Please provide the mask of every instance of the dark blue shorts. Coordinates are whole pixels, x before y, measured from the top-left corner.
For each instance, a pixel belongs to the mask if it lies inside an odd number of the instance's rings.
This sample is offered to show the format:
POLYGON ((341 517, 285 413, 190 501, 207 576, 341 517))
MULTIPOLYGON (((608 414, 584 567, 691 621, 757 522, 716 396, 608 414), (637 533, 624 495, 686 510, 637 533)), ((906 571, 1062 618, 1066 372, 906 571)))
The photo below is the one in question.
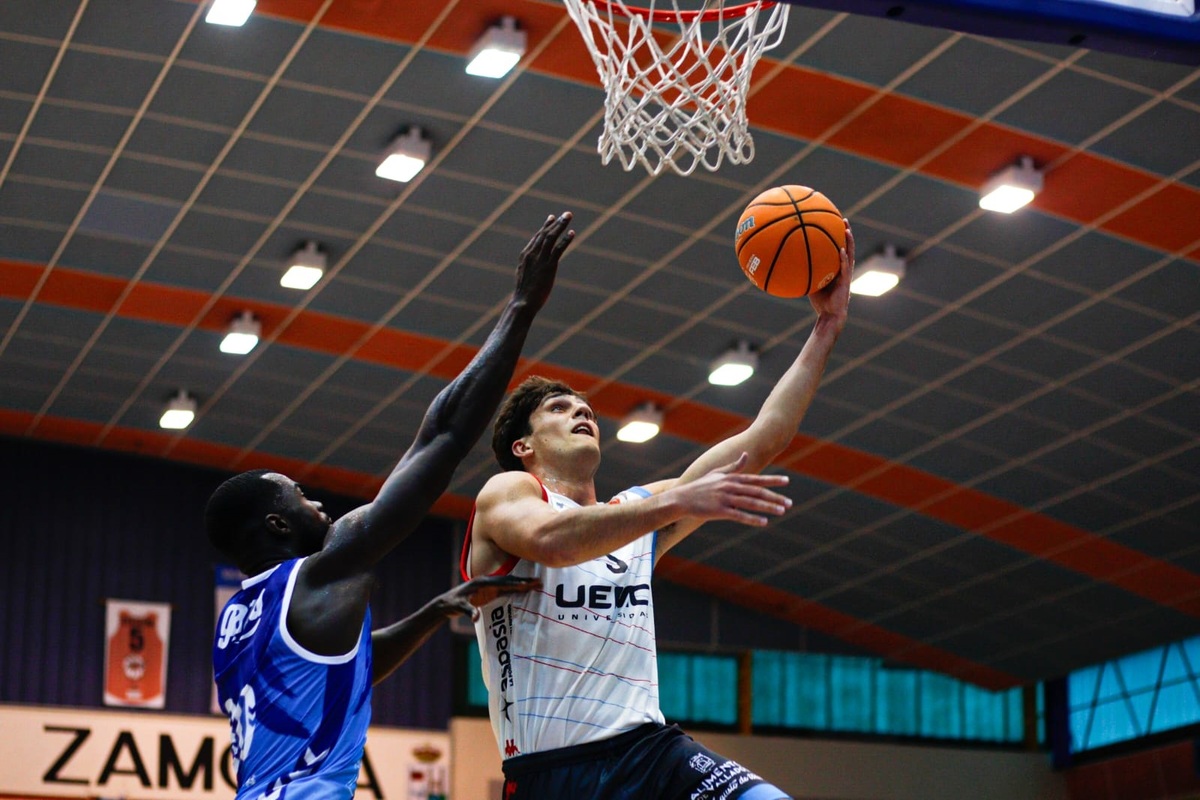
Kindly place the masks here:
POLYGON ((648 724, 606 740, 511 758, 503 763, 505 777, 504 800, 735 800, 782 800, 789 796, 735 762, 720 756, 696 742, 675 726, 648 724))

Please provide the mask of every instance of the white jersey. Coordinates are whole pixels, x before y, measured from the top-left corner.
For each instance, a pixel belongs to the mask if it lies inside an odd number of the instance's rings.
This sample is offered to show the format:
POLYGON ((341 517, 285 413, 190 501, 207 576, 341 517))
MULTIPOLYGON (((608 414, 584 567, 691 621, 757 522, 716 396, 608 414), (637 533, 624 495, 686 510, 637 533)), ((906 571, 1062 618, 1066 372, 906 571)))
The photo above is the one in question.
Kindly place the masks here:
MULTIPOLYGON (((665 722, 660 710, 651 579, 656 536, 652 531, 607 555, 572 567, 555 568, 513 557, 495 573, 540 578, 544 587, 539 591, 501 597, 483 608, 475 625, 482 659, 483 677, 488 688, 490 717, 502 759, 609 738, 648 722, 665 722)), ((542 488, 544 498, 556 511, 579 506, 572 500, 542 488)), ((631 502, 650 496, 646 490, 636 486, 609 502, 631 502)), ((465 577, 470 579, 470 531, 468 527, 462 565, 465 577)))

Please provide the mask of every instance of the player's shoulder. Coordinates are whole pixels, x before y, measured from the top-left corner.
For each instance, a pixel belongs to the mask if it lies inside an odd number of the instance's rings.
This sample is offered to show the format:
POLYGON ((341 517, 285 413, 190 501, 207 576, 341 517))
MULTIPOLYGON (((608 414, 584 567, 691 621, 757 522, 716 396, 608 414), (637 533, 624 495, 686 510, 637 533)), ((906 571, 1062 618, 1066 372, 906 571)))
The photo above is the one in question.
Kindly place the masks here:
POLYGON ((477 506, 491 505, 500 502, 520 499, 526 496, 542 496, 542 484, 532 475, 523 471, 507 471, 494 476, 487 481, 477 497, 477 506))

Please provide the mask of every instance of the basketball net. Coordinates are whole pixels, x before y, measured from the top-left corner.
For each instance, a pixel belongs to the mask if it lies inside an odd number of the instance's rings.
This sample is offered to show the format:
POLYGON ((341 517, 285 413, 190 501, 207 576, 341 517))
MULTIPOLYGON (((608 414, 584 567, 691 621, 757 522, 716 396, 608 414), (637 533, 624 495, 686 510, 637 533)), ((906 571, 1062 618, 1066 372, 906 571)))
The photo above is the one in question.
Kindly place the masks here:
POLYGON ((751 74, 761 55, 782 41, 789 8, 788 3, 754 2, 733 6, 721 0, 703 0, 700 10, 681 10, 679 0, 650 0, 647 8, 632 7, 621 0, 565 0, 568 11, 580 30, 606 90, 605 119, 598 146, 604 165, 617 158, 627 172, 640 162, 655 176, 668 167, 685 176, 700 166, 715 172, 726 158, 733 164, 748 163, 754 156, 754 143, 747 126, 746 101, 751 74))

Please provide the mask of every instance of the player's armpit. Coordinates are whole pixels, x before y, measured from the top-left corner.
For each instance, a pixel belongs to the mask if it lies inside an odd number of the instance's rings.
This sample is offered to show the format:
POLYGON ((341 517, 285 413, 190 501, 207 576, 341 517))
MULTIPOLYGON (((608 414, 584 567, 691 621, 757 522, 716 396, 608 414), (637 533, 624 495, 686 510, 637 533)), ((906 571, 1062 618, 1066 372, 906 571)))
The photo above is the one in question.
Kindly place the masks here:
POLYGON ((541 484, 530 474, 519 472, 505 472, 490 479, 478 496, 472 528, 473 574, 487 574, 510 555, 541 563, 550 560, 543 531, 543 523, 552 520, 555 514, 546 502, 541 484), (497 561, 496 565, 480 563, 484 561, 497 561))

